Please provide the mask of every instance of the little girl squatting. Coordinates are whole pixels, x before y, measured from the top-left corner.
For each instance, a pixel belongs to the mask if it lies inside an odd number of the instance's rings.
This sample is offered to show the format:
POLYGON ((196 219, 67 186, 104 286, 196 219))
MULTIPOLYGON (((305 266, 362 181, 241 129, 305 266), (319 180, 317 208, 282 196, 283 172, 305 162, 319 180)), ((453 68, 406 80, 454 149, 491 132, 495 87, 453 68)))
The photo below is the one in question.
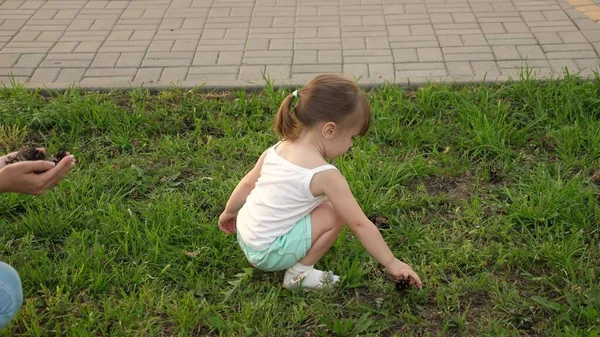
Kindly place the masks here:
POLYGON ((354 232, 365 248, 396 280, 410 279, 410 284, 422 288, 420 278, 409 265, 395 258, 377 228, 365 215, 355 199, 344 176, 328 161, 345 154, 352 146, 354 137, 365 135, 370 126, 371 112, 366 96, 354 82, 340 75, 326 74, 315 77, 308 85, 285 98, 277 112, 273 128, 282 140, 266 150, 258 160, 254 167, 240 182, 230 196, 225 209, 219 218, 219 229, 228 234, 237 233, 237 240, 250 264, 264 271, 285 271, 283 287, 321 288, 338 282, 340 278, 332 273, 318 270, 313 267, 336 241, 344 223, 354 232))

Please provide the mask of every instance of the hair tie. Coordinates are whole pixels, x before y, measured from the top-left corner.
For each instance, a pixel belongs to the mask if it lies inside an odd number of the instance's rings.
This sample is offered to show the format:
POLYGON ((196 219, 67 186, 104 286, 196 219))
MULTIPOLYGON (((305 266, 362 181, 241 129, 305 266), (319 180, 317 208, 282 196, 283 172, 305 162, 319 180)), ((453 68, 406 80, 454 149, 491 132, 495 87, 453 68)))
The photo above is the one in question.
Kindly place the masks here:
POLYGON ((300 97, 299 96, 298 94, 298 90, 296 90, 292 92, 292 95, 296 98, 300 97))

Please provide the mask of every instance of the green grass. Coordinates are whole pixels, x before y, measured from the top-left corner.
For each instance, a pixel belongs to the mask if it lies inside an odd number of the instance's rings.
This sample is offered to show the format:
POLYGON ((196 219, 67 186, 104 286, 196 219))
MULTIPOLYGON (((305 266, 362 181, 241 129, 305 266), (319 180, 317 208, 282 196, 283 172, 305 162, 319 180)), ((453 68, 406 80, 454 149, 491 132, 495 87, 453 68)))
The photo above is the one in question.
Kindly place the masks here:
POLYGON ((597 336, 600 328, 600 188, 590 178, 600 167, 600 81, 588 82, 569 75, 560 80, 538 81, 525 76, 519 81, 498 85, 453 86, 433 83, 413 91, 388 85, 368 93, 374 113, 373 129, 335 164, 343 171, 366 214, 388 217, 390 228, 383 230, 384 237, 397 256, 411 264, 425 283, 424 289, 402 295, 394 291, 394 285, 347 228, 317 267, 333 270, 345 278, 338 290, 319 292, 286 291, 280 286, 283 275, 250 269, 234 239, 219 232, 216 221, 236 183, 276 139, 270 128, 278 104, 289 93, 268 87, 260 92, 205 93, 170 88, 153 95, 141 89, 128 92, 88 93, 75 89, 46 96, 20 88, 0 89, 0 153, 6 153, 29 141, 47 147, 50 152, 66 149, 77 156, 77 167, 57 188, 38 197, 0 194, 0 259, 9 262, 21 273, 26 301, 18 317, 0 335, 55 336, 205 336, 444 336, 597 336))

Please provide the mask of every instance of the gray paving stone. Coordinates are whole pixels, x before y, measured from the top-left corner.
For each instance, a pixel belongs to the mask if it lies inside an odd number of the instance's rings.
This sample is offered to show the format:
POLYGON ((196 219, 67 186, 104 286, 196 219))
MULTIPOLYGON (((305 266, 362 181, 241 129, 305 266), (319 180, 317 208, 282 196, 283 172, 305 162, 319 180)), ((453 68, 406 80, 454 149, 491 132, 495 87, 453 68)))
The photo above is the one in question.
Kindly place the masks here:
POLYGON ((550 52, 546 53, 547 58, 550 59, 577 59, 590 58, 597 57, 597 53, 593 50, 587 50, 583 51, 568 51, 554 52, 550 52))
POLYGON ((502 23, 501 23, 495 22, 497 23, 481 23, 480 25, 482 32, 486 34, 501 33, 506 33, 506 31, 502 23))
POLYGON ((426 63, 398 63, 394 64, 395 70, 397 71, 420 70, 442 70, 446 69, 446 64, 442 62, 430 62, 426 63))
POLYGON ((408 4, 406 5, 405 6, 405 12, 408 13, 412 14, 427 13, 427 9, 425 5, 421 4, 408 4))
POLYGON ((134 68, 113 68, 109 69, 103 68, 91 68, 86 71, 84 75, 86 77, 102 77, 109 76, 107 77, 124 76, 135 76, 138 71, 138 67, 134 68))
POLYGON ((447 62, 446 64, 449 76, 470 76, 474 75, 474 73, 469 62, 447 62))
POLYGON ((84 42, 80 42, 77 46, 73 52, 76 53, 96 53, 100 48, 102 44, 102 42, 98 41, 88 41, 84 42))
POLYGON ((259 81, 263 79, 263 76, 265 72, 266 66, 262 65, 242 65, 240 68, 239 78, 240 80, 249 81, 259 81))
POLYGON ((122 52, 117 62, 116 67, 139 67, 143 64, 142 63, 145 53, 141 52, 122 52))
POLYGON ((343 38, 342 39, 342 49, 346 50, 351 49, 367 49, 366 40, 366 38, 362 37, 345 37, 343 38))
POLYGON ((46 56, 46 54, 23 54, 19 59, 14 65, 13 68, 37 68, 46 56))
POLYGON ((570 19, 566 13, 562 10, 555 10, 551 11, 543 11, 543 14, 546 19, 550 21, 559 21, 564 20, 562 21, 567 21, 570 19))
POLYGON ((452 13, 433 13, 429 15, 430 19, 433 24, 442 24, 453 23, 455 22, 452 13))
POLYGON ((492 53, 467 53, 465 54, 449 54, 445 55, 445 60, 448 61, 477 61, 494 60, 494 54, 492 53))
POLYGON ((385 37, 366 37, 367 50, 368 49, 390 49, 390 45, 389 38, 385 37))
POLYGON ((546 21, 547 19, 545 15, 544 15, 542 11, 529 11, 527 12, 522 12, 521 15, 524 21, 529 22, 542 21, 546 21))
POLYGON ((398 63, 405 62, 417 62, 419 61, 418 57, 417 50, 416 48, 400 48, 402 49, 397 49, 393 50, 393 54, 394 62, 398 63))
POLYGON ((531 67, 529 68, 538 67, 536 68, 546 67, 546 68, 550 67, 550 63, 546 60, 521 60, 517 61, 498 61, 497 64, 500 69, 509 69, 531 67))
POLYGON ((388 32, 390 36, 408 36, 412 35, 410 27, 407 25, 403 25, 401 26, 388 26, 388 32))
POLYGON ((177 40, 175 41, 163 41, 159 44, 155 44, 156 48, 153 49, 151 45, 147 52, 166 52, 170 51, 175 52, 193 52, 197 49, 198 41, 196 40, 177 40), (162 49, 160 45, 165 45, 162 49))
POLYGON ((126 88, 131 87, 131 83, 134 78, 122 76, 124 77, 99 77, 85 78, 81 80, 80 85, 84 87, 98 88, 102 88, 102 87, 106 88, 119 87, 126 88))
POLYGON ((292 60, 292 57, 245 57, 243 62, 244 64, 259 65, 263 64, 266 65, 274 65, 291 64, 292 60))
POLYGON ((41 34, 37 37, 36 41, 45 42, 55 42, 59 40, 63 34, 63 32, 41 32, 41 34))
POLYGON ((502 45, 498 46, 492 46, 496 60, 519 60, 522 58, 521 57, 516 47, 517 46, 509 45, 502 45))
POLYGON ((503 33, 499 34, 486 34, 486 38, 489 40, 506 39, 532 39, 536 36, 535 35, 531 33, 503 33))
POLYGON ((489 3, 477 3, 473 2, 472 4, 471 2, 471 7, 474 13, 489 12, 493 12, 495 11, 491 4, 489 3))
POLYGON ((500 75, 500 71, 495 62, 491 61, 474 61, 470 63, 473 70, 476 75, 482 75, 495 76, 500 75))
POLYGON ((432 25, 410 25, 410 30, 413 36, 414 35, 434 35, 434 30, 432 25))
MULTIPOLYGON (((536 33, 534 34, 537 40, 540 44, 559 44, 563 42, 563 41, 559 35, 559 33, 553 32, 542 32, 540 33, 536 33)), ((583 39, 585 41, 586 41, 584 37, 583 39)))
POLYGON ((344 64, 342 73, 353 78, 369 77, 369 73, 368 64, 361 64, 355 63, 357 64, 344 64))
POLYGON ((417 48, 417 51, 420 62, 433 62, 444 61, 444 57, 442 53, 441 48, 417 48))
POLYGON ((546 23, 544 22, 533 22, 526 24, 523 22, 506 22, 502 24, 505 28, 507 33, 528 33, 529 31, 528 24, 530 27, 536 27, 536 23, 546 23))
POLYGON ((430 22, 429 14, 424 14, 406 13, 408 14, 396 15, 390 15, 386 16, 386 23, 388 26, 399 25, 422 24, 425 24, 430 22))
POLYGON ((442 48, 444 54, 455 54, 476 53, 491 53, 493 49, 488 46, 472 46, 470 47, 446 47, 442 48))
POLYGON ((567 25, 563 26, 550 26, 534 27, 530 27, 530 31, 534 33, 541 32, 561 32, 576 31, 579 29, 575 26, 571 25, 567 25))
POLYGON ((592 43, 593 46, 597 53, 600 53, 600 42, 596 42, 592 43))
POLYGON ((216 51, 211 51, 209 52, 196 52, 195 55, 194 59, 192 63, 193 66, 205 66, 216 65, 219 57, 220 52, 216 51))
POLYGON ((288 81, 291 77, 291 66, 287 65, 267 65, 266 68, 266 73, 269 77, 275 81, 288 81))
POLYGON ((536 59, 545 59, 546 57, 545 53, 543 51, 539 45, 520 45, 516 47, 522 58, 523 59, 529 59, 527 60, 536 59))
POLYGON ((574 60, 570 59, 552 59, 554 60, 549 60, 549 62, 552 68, 557 69, 562 69, 566 68, 571 72, 575 72, 579 71, 579 68, 577 64, 574 60))
POLYGON ((368 64, 369 72, 369 77, 372 78, 385 80, 392 81, 394 80, 394 67, 392 63, 385 63, 381 64, 368 64))
POLYGON ((576 59, 575 61, 579 69, 586 74, 592 74, 594 70, 599 70, 600 68, 600 64, 598 58, 589 58, 587 59, 576 59))
POLYGON ((563 42, 568 43, 584 43, 588 42, 584 35, 580 32, 578 31, 576 32, 559 32, 557 33, 563 42))
POLYGON ((25 42, 30 42, 38 40, 36 39, 43 33, 40 31, 27 31, 23 32, 20 32, 12 38, 12 41, 25 42))
POLYGON ((54 46, 50 51, 50 53, 72 53, 79 44, 79 42, 59 42, 54 45, 54 46))
POLYGON ((320 50, 322 51, 318 51, 318 63, 321 64, 341 64, 342 62, 342 51, 338 50, 320 50))
POLYGON ((383 6, 383 10, 384 14, 402 14, 406 13, 405 10, 405 8, 403 4, 400 4, 396 5, 387 5, 383 6))
POLYGON ((293 64, 317 64, 318 62, 318 51, 316 50, 304 50, 300 51, 295 51, 293 57, 293 64))
POLYGON ((537 40, 536 40, 532 38, 514 39, 511 38, 507 39, 490 39, 488 40, 488 44, 492 46, 499 45, 532 45, 537 44, 537 40))
POLYGON ((0 68, 0 77, 4 77, 9 78, 12 76, 16 78, 17 77, 24 77, 29 78, 34 73, 35 69, 36 68, 0 68))
MULTIPOLYGON (((463 40, 460 35, 447 35, 442 38, 439 38, 439 43, 441 47, 448 47, 463 46, 463 40)), ((483 38, 484 45, 487 44, 483 38)))
POLYGON ((342 64, 335 64, 333 65, 293 65, 291 71, 292 69, 292 74, 301 73, 340 73, 342 70, 342 64))
POLYGON ((121 56, 121 53, 97 53, 91 65, 91 68, 111 68, 116 66, 117 62, 121 56))
POLYGON ((30 79, 30 82, 42 84, 49 84, 53 82, 57 77, 61 70, 61 68, 37 68, 33 74, 30 79))
POLYGON ((588 30, 582 30, 581 32, 586 38, 588 40, 591 42, 600 42, 600 29, 592 29, 588 30))
POLYGON ((84 68, 64 68, 66 69, 61 69, 61 70, 55 81, 55 82, 60 83, 76 83, 80 81, 84 76, 86 69, 84 68))
POLYGON ((92 87, 141 85, 165 86, 172 82, 193 86, 202 83, 240 85, 262 82, 262 72, 269 72, 282 83, 305 83, 318 73, 326 71, 344 72, 358 78, 365 84, 389 82, 405 83, 433 79, 481 80, 485 77, 504 80, 518 75, 517 66, 527 63, 543 74, 557 74, 565 67, 588 74, 597 69, 600 44, 600 26, 562 0, 467 1, 463 0, 305 0, 265 0, 221 1, 193 0, 49 1, 22 0, 0 3, 0 81, 6 81, 10 72, 28 85, 64 85, 74 82, 92 87))
POLYGON ((452 13, 452 16, 454 20, 454 22, 459 23, 473 23, 477 22, 475 17, 472 12, 468 12, 464 13, 452 13))
POLYGON ((491 45, 486 39, 484 35, 480 34, 476 34, 474 35, 462 35, 461 38, 465 46, 482 46, 491 45))
POLYGON ((593 46, 591 44, 587 43, 567 43, 563 44, 556 44, 542 45, 542 47, 545 52, 560 51, 574 51, 589 50, 593 50, 593 46))
POLYGON ((244 53, 243 51, 222 51, 219 56, 217 64, 220 65, 237 65, 241 64, 241 63, 244 53))
POLYGON ((397 78, 416 77, 426 77, 424 78, 435 76, 440 76, 444 77, 448 75, 446 69, 438 69, 434 70, 400 70, 395 72, 397 78))
POLYGON ((15 63, 20 59, 22 54, 14 53, 16 54, 0 54, 0 68, 12 68, 15 63))
POLYGON ((343 63, 393 63, 393 58, 391 50, 386 49, 384 50, 345 50, 343 53, 343 63))

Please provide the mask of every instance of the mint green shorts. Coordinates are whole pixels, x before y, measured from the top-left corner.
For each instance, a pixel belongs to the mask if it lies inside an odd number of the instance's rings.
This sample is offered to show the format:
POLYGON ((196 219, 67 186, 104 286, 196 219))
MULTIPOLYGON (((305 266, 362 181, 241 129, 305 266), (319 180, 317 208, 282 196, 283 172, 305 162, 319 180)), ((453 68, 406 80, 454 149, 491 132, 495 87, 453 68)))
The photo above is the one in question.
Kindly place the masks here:
POLYGON ((312 235, 311 218, 309 214, 297 222, 293 228, 289 232, 278 238, 266 249, 262 251, 257 251, 245 244, 238 232, 237 237, 238 242, 250 264, 261 270, 268 271, 278 271, 287 269, 295 264, 304 257, 311 246, 312 242, 311 233, 312 235))

